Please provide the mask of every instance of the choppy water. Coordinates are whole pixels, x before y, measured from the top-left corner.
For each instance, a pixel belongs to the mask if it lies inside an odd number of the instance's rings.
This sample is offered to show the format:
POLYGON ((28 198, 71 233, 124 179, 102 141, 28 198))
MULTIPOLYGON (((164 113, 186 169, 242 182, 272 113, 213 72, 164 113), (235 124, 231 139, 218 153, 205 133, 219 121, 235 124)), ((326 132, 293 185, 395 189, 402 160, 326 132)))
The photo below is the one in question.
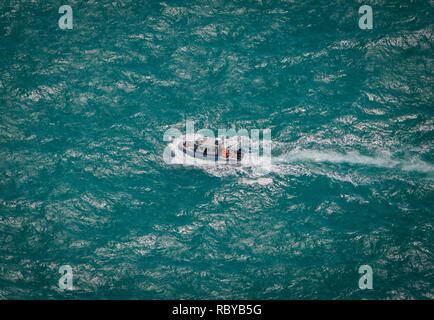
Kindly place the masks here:
POLYGON ((373 1, 374 30, 358 29, 358 9, 362 2, 347 1, 242 1, 68 1, 74 11, 74 29, 63 31, 57 26, 59 1, 1 1, 0 8, 0 298, 289 298, 434 298, 433 229, 434 184, 433 33, 434 2, 430 1, 373 1), (196 121, 196 128, 271 128, 273 143, 273 163, 269 173, 259 175, 249 169, 222 171, 169 165, 162 161, 164 132, 171 127, 182 129, 186 119, 196 121), (361 291, 358 287, 358 266, 368 263, 374 270, 374 290, 361 291), (58 286, 60 265, 71 265, 75 290, 61 292, 58 286))

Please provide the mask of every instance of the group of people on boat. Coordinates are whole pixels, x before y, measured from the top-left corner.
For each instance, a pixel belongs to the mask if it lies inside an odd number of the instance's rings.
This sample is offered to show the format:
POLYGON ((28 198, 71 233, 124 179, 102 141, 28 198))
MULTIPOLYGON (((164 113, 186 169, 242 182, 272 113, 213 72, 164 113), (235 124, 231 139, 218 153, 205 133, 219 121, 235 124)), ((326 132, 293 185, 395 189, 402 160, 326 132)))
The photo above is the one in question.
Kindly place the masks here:
POLYGON ((196 141, 192 144, 187 142, 188 141, 183 141, 182 145, 182 149, 183 153, 191 155, 195 158, 209 159, 211 160, 213 156, 216 162, 220 157, 228 160, 231 159, 235 160, 235 158, 237 162, 240 162, 242 158, 242 151, 240 146, 236 151, 236 159, 231 153, 231 148, 220 145, 217 139, 212 140, 208 139, 203 141, 196 141), (215 141, 213 146, 212 141, 215 141))

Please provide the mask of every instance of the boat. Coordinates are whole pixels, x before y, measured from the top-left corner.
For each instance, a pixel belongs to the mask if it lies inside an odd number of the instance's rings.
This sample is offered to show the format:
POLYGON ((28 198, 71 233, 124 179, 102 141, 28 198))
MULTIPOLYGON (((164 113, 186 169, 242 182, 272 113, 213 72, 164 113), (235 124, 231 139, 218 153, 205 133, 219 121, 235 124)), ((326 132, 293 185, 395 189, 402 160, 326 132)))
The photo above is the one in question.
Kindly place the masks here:
POLYGON ((230 163, 240 163, 243 158, 243 154, 242 149, 239 145, 232 145, 225 143, 224 139, 218 138, 210 138, 201 136, 195 139, 189 140, 184 139, 180 141, 178 145, 178 149, 183 152, 186 156, 207 161, 223 162, 230 163))

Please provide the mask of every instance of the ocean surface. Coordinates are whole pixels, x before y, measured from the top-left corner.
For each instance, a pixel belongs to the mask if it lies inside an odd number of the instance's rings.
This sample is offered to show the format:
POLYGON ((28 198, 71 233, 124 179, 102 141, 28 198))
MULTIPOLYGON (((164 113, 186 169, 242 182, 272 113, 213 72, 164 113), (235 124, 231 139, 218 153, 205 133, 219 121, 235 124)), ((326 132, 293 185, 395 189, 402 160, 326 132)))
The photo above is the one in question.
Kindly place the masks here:
POLYGON ((434 191, 434 107, 433 103, 434 39, 434 1, 298 1, 66 1, 73 9, 73 30, 61 30, 58 25, 60 1, 8 1, 0 1, 0 296, 5 299, 336 299, 434 299, 434 191), (163 161, 163 153, 168 144, 162 137, 170 127, 184 132, 186 120, 195 121, 195 128, 271 129, 273 163, 261 173, 244 166, 234 168, 173 165, 163 161), (358 8, 369 3, 373 10, 373 30, 360 30, 358 8), (367 264, 373 268, 373 290, 359 289, 359 266, 367 264), (59 288, 60 266, 69 265, 73 273, 73 291, 59 288))

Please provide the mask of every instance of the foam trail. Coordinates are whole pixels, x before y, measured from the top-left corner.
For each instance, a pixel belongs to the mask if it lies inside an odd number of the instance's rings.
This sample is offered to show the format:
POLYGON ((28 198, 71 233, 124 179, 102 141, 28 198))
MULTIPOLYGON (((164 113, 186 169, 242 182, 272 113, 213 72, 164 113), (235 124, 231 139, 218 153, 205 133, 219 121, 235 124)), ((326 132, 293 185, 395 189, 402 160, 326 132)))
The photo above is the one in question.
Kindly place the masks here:
POLYGON ((331 151, 302 150, 295 149, 284 156, 282 159, 287 160, 283 162, 298 162, 303 161, 318 162, 341 163, 357 164, 391 168, 397 166, 399 162, 390 158, 389 156, 379 157, 373 157, 369 156, 361 155, 355 152, 351 152, 344 154, 331 151))
POLYGON ((332 151, 323 151, 311 150, 295 149, 290 152, 278 158, 276 162, 281 163, 312 162, 317 163, 342 163, 380 167, 385 168, 398 168, 404 171, 411 171, 425 173, 434 173, 434 166, 418 159, 406 160, 397 160, 392 158, 389 154, 385 154, 375 157, 362 155, 356 152, 340 153, 332 151))
POLYGON ((434 172, 434 166, 426 162, 419 160, 410 160, 412 161, 407 161, 401 166, 402 170, 409 171, 426 173, 430 173, 433 174, 434 172))

